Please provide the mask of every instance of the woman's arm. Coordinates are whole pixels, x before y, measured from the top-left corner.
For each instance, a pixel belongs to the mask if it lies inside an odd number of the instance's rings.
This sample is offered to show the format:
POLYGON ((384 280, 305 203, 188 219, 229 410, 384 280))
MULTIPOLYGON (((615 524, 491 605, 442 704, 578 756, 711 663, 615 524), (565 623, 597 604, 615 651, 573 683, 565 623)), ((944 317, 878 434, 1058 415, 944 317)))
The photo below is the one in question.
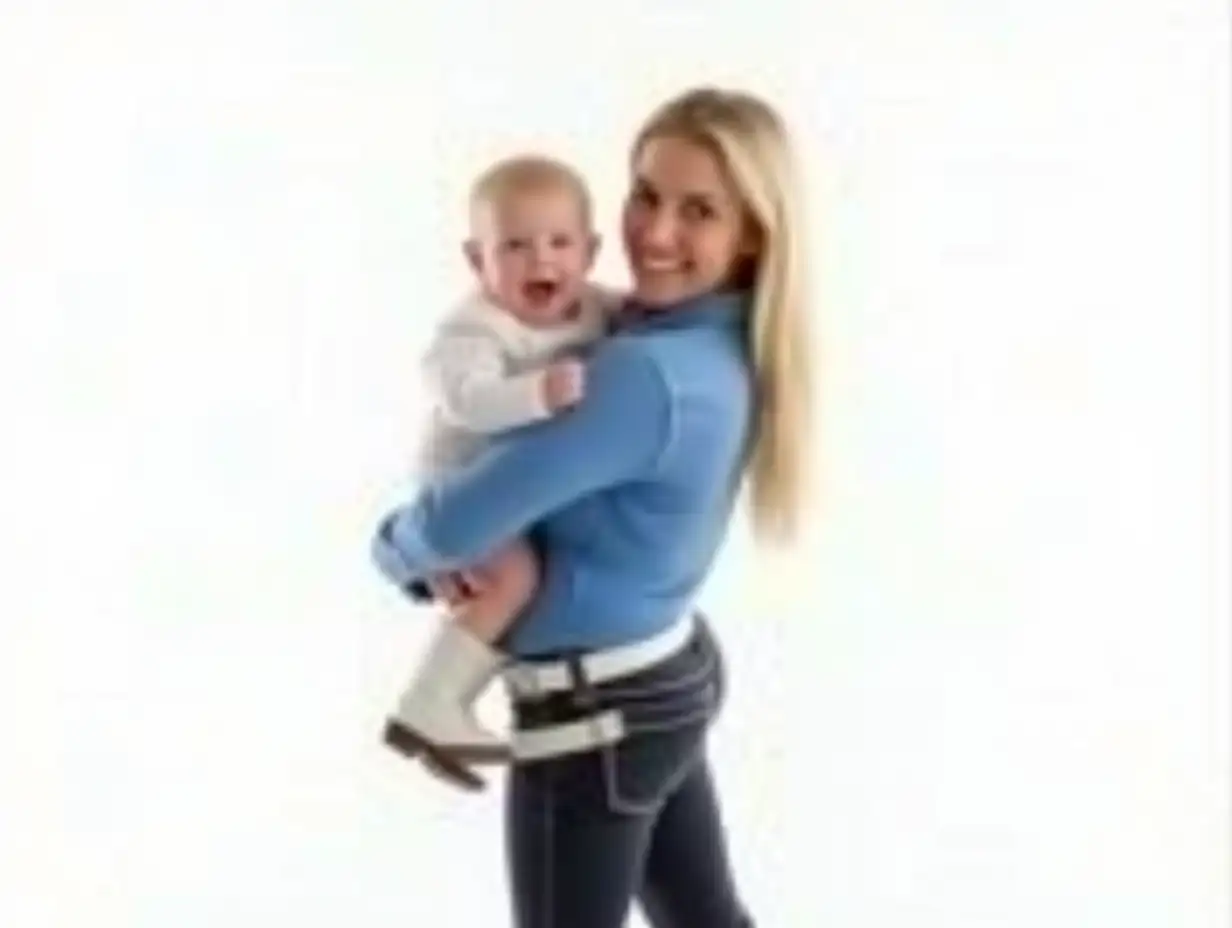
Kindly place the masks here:
POLYGON ((401 588, 418 578, 474 564, 551 512, 593 492, 647 475, 656 465, 669 435, 671 409, 667 387, 657 366, 632 340, 614 339, 601 343, 588 367, 586 395, 576 408, 560 416, 497 436, 473 462, 425 488, 414 502, 393 512, 381 522, 373 542, 373 557, 383 573, 401 588))

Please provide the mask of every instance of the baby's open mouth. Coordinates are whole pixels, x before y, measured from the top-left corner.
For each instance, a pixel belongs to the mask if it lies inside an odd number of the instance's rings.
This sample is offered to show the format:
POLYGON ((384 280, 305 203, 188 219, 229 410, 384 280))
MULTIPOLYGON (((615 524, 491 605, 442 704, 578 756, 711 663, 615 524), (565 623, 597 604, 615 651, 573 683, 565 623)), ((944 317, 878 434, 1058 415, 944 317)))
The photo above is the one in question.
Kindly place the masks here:
POLYGON ((556 294, 559 288, 558 283, 551 281, 534 281, 527 283, 524 287, 524 292, 527 298, 533 302, 538 303, 544 303, 550 301, 556 294))

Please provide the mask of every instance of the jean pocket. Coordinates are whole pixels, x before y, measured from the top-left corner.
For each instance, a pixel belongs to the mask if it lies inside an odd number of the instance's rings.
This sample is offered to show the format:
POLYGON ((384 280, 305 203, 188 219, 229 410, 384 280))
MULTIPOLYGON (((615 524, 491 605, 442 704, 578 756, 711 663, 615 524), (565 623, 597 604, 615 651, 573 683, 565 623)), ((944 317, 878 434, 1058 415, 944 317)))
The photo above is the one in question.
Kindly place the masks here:
POLYGON ((653 812, 663 803, 687 774, 699 753, 711 719, 710 713, 705 711, 677 721, 669 727, 630 731, 622 741, 602 747, 600 751, 601 771, 608 809, 613 813, 637 815, 653 812))

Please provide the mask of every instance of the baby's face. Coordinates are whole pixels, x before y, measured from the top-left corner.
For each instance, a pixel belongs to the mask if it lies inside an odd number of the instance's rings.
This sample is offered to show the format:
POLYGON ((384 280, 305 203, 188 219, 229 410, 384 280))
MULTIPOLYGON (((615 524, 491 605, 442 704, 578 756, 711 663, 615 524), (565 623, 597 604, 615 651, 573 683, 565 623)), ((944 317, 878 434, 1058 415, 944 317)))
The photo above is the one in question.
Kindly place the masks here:
POLYGON ((581 204, 569 190, 560 190, 514 193, 482 209, 476 218, 475 237, 468 245, 468 255, 488 297, 526 324, 543 326, 558 323, 567 318, 580 295, 595 258, 596 239, 584 220, 581 204))

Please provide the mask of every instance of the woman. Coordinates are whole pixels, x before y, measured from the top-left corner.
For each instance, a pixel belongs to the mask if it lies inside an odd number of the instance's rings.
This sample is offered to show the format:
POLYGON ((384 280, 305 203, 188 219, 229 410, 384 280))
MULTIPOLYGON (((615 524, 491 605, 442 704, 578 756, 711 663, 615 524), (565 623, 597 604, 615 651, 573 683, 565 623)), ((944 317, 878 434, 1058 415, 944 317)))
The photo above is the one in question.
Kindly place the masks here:
POLYGON ((632 145, 632 183, 621 222, 634 285, 616 333, 602 343, 588 364, 586 397, 573 414, 512 433, 462 473, 430 489, 383 521, 374 544, 380 568, 399 586, 426 577, 439 593, 464 608, 457 590, 438 581, 527 532, 542 555, 541 589, 502 647, 515 656, 504 677, 513 701, 514 755, 507 791, 507 852, 518 928, 620 928, 635 898, 655 928, 730 928, 753 925, 734 884, 704 743, 722 699, 722 660, 716 641, 691 602, 721 543, 740 481, 748 476, 754 528, 764 540, 790 540, 802 501, 810 383, 795 188, 787 135, 775 111, 751 95, 700 88, 668 102, 652 114, 632 145))

